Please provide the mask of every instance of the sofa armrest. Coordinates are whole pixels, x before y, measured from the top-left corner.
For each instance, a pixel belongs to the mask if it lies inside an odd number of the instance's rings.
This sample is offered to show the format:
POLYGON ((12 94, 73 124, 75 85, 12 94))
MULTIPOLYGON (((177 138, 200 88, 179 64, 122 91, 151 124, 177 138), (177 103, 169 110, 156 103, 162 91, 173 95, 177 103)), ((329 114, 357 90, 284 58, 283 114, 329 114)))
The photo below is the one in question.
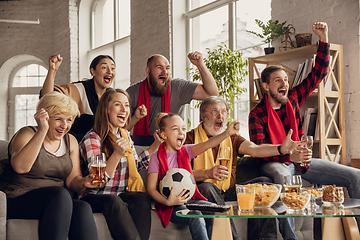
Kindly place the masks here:
POLYGON ((0 191, 0 239, 6 239, 6 205, 6 194, 4 192, 0 191))

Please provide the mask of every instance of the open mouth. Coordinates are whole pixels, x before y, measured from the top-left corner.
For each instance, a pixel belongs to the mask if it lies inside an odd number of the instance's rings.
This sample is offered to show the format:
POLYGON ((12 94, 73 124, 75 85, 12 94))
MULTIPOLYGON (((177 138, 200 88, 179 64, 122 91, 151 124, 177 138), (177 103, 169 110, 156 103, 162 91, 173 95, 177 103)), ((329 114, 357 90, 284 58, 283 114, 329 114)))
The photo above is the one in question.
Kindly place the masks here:
POLYGON ((111 76, 106 76, 105 75, 104 80, 106 83, 110 83, 111 81, 111 76))
POLYGON ((280 88, 279 87, 278 92, 281 96, 286 96, 287 91, 286 88, 280 88))
POLYGON ((166 85, 165 84, 168 78, 167 76, 159 76, 159 79, 158 84, 162 85, 166 85))
POLYGON ((125 122, 126 118, 126 116, 124 115, 118 115, 117 117, 120 121, 121 122, 125 122))
POLYGON ((65 130, 63 130, 55 129, 58 134, 60 135, 64 134, 65 130))
POLYGON ((182 147, 184 139, 183 137, 179 137, 176 141, 176 143, 178 147, 182 147))
POLYGON ((223 121, 220 119, 219 119, 215 121, 214 125, 216 129, 222 129, 223 125, 223 121))

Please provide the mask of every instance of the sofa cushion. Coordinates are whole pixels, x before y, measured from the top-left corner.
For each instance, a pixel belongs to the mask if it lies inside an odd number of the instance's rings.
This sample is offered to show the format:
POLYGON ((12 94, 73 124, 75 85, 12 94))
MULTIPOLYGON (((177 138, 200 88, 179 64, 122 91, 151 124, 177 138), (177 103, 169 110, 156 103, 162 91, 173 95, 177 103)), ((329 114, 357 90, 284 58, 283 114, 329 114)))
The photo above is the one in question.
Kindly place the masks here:
POLYGON ((16 219, 9 219, 11 220, 7 220, 6 231, 6 239, 9 240, 14 240, 33 239, 39 239, 38 234, 38 220, 34 220, 16 219))
POLYGON ((9 142, 5 140, 0 140, 0 159, 2 159, 8 157, 8 144, 9 142))
POLYGON ((252 179, 257 177, 260 176, 259 169, 256 162, 252 157, 248 156, 243 156, 245 157, 238 158, 237 161, 236 179, 236 183, 240 183, 245 182, 252 179))

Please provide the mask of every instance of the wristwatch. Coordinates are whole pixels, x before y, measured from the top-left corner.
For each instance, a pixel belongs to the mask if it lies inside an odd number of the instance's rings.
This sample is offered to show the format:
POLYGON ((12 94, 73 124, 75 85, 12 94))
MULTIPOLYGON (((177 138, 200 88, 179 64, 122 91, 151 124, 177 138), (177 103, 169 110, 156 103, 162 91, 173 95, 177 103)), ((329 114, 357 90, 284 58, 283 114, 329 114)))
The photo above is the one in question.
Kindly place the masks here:
POLYGON ((277 149, 280 155, 281 156, 283 156, 286 155, 281 152, 281 145, 278 145, 277 149))

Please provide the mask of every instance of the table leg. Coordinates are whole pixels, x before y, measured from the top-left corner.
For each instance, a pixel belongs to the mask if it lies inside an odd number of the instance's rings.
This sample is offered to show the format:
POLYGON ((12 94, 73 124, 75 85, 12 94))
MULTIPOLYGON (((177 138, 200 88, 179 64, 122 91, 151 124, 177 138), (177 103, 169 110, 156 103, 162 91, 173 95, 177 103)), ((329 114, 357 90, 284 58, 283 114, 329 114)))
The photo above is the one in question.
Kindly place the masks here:
POLYGON ((344 230, 346 237, 347 240, 356 240, 360 239, 360 235, 357 223, 354 217, 343 217, 345 218, 341 218, 343 225, 344 230))
POLYGON ((344 230, 343 227, 342 223, 341 218, 335 217, 337 218, 322 218, 322 240, 345 240, 344 230))
POLYGON ((232 240, 232 234, 231 230, 230 219, 228 218, 214 218, 213 220, 212 239, 212 240, 216 240, 220 239, 225 240, 232 240))

